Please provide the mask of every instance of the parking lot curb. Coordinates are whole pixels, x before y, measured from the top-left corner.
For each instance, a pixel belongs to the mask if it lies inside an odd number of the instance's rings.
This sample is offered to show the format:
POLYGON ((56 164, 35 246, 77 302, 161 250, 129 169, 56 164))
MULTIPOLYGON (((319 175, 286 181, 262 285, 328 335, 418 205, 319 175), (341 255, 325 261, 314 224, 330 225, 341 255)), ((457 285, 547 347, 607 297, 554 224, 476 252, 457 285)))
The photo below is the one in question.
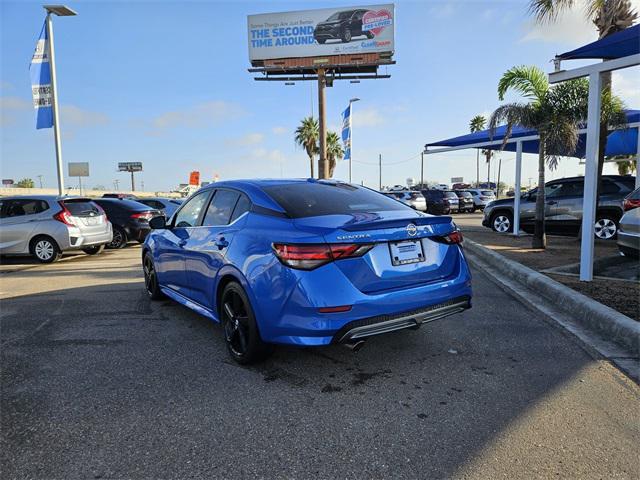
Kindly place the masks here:
POLYGON ((534 294, 541 296, 579 324, 601 335, 620 346, 634 355, 638 354, 640 343, 640 324, 632 319, 544 275, 493 251, 475 242, 465 239, 465 249, 501 274, 518 283, 534 294))

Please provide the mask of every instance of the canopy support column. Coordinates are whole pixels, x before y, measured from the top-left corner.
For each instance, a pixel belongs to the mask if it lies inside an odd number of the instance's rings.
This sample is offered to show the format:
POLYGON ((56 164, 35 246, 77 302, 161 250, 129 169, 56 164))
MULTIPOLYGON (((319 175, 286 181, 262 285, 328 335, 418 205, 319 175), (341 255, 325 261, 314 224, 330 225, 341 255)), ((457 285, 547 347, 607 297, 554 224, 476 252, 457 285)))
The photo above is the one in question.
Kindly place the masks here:
POLYGON ((599 129, 601 114, 601 88, 602 80, 600 72, 594 72, 589 75, 588 114, 586 141, 585 170, 582 225, 581 232, 580 281, 593 281, 594 240, 594 225, 596 218, 596 202, 599 147, 599 129))
POLYGON ((637 128, 638 131, 637 136, 637 140, 636 161, 636 169, 635 173, 636 177, 635 182, 635 186, 636 188, 640 188, 640 124, 637 128))
POLYGON ((521 174, 522 152, 522 141, 518 141, 516 145, 516 153, 515 176, 514 199, 514 217, 513 236, 519 236, 520 224, 520 211, 521 189, 521 174))

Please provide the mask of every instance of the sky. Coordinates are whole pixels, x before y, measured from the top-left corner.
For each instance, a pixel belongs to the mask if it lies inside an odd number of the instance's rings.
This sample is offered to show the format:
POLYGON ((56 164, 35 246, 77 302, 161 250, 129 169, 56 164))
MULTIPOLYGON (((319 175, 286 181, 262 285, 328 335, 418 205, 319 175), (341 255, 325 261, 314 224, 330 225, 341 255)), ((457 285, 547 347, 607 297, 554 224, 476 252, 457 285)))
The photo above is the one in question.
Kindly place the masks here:
MULTIPOLYGON (((343 0, 339 2, 315 1, 258 1, 250 2, 88 1, 67 3, 79 16, 54 18, 58 92, 61 114, 62 148, 66 175, 68 162, 89 162, 91 175, 82 184, 113 189, 117 179, 122 190, 129 182, 128 174, 117 172, 117 162, 142 161, 144 172, 137 177, 148 191, 168 191, 187 181, 191 170, 201 171, 201 180, 270 177, 309 177, 309 162, 305 152, 294 144, 293 133, 302 118, 317 112, 317 90, 314 82, 299 82, 289 87, 280 82, 256 82, 249 72, 246 25, 248 14, 382 3, 343 0)), ((362 100, 354 104, 353 155, 353 182, 378 187, 378 155, 382 155, 382 185, 405 184, 407 178, 420 178, 420 154, 423 144, 467 133, 470 118, 478 114, 489 115, 499 104, 495 87, 502 73, 514 65, 535 65, 551 73, 553 56, 597 39, 594 27, 584 19, 582 10, 577 8, 551 25, 536 25, 528 14, 527 1, 396 1, 395 65, 381 69, 391 79, 365 80, 356 85, 343 81, 326 90, 328 128, 339 131, 342 112, 352 96, 362 100)), ((28 67, 45 14, 40 2, 0 0, 0 176, 17 180, 28 177, 50 188, 56 187, 53 129, 36 130, 28 67)), ((476 151, 458 151, 425 156, 425 180, 449 183, 452 177, 476 180, 476 151)), ((640 108, 640 69, 636 67, 614 75, 613 88, 629 108, 640 108)), ((547 173, 549 179, 581 174, 585 171, 577 159, 564 159, 557 170, 547 173)), ((514 182, 514 154, 506 151, 496 157, 502 158, 501 181, 514 182)), ((522 184, 535 183, 537 164, 535 156, 524 155, 522 184)), ((348 162, 339 162, 334 178, 348 179, 348 162)), ((498 161, 493 161, 491 179, 495 179, 498 161)), ((481 160, 481 179, 486 177, 486 164, 481 160)), ((67 185, 77 185, 77 179, 66 178, 67 185)), ((605 173, 615 173, 614 167, 607 164, 605 173)), ((640 11, 640 0, 632 1, 640 11)))

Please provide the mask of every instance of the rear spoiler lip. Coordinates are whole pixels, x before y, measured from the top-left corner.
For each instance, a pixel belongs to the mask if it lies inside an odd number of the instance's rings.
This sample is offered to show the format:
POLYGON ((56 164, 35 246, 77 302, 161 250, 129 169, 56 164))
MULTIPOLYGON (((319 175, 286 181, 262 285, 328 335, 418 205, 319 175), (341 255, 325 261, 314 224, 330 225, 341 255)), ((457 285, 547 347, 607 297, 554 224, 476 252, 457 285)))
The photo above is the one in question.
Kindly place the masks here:
POLYGON ((401 228, 411 224, 418 226, 448 224, 452 224, 452 218, 449 216, 433 216, 431 217, 420 217, 400 219, 391 219, 367 222, 348 224, 343 225, 337 228, 347 231, 360 231, 373 230, 383 228, 401 228))

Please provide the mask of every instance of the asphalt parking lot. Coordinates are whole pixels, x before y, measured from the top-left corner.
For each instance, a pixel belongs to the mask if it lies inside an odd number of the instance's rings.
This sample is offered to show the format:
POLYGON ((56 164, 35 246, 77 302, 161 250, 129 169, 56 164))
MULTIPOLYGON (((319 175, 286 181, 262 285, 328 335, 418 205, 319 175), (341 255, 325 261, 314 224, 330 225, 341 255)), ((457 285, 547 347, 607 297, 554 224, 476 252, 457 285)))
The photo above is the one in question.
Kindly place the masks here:
POLYGON ((16 262, 0 274, 2 351, 1 434, 2 478, 392 478, 635 478, 639 477, 640 389, 607 362, 591 357, 579 343, 499 289, 480 271, 474 270, 474 309, 435 323, 416 331, 398 332, 370 340, 357 354, 339 346, 317 349, 280 348, 266 363, 246 369, 229 361, 220 327, 169 300, 153 303, 146 299, 139 261, 139 246, 94 257, 80 256, 51 265, 38 266, 16 262))

